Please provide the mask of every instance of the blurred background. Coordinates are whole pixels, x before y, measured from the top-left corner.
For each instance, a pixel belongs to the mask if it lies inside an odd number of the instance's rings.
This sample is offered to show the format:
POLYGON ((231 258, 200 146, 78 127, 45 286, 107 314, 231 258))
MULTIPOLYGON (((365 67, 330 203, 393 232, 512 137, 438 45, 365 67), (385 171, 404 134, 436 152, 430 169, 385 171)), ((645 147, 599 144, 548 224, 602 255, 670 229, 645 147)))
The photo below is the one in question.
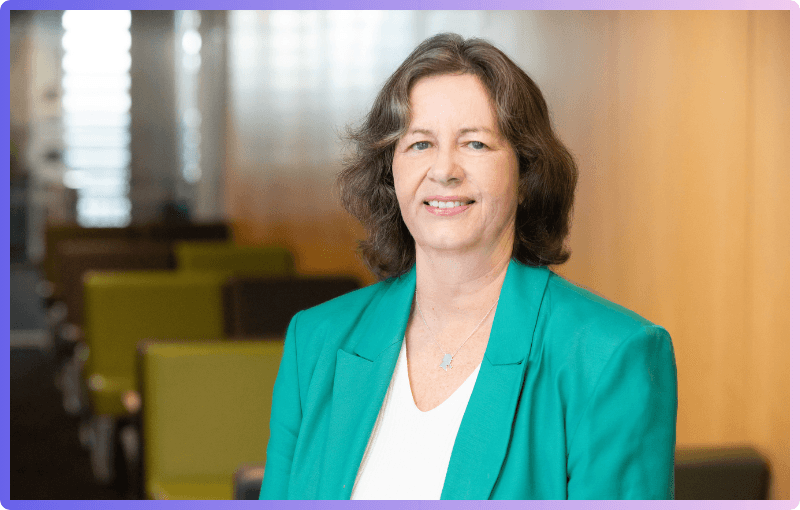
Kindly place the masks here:
MULTIPOLYGON (((167 265, 85 266, 90 270, 179 270, 189 263, 178 244, 207 237, 180 229, 220 227, 211 237, 239 250, 282 247, 289 255, 292 281, 343 277, 358 286, 375 282, 354 251, 362 230, 339 206, 334 180, 346 151, 340 134, 363 117, 384 80, 422 39, 442 31, 484 37, 502 49, 538 83, 548 103, 555 128, 578 161, 580 176, 570 240, 572 259, 555 271, 667 328, 674 342, 679 377, 678 460, 693 470, 722 463, 721 483, 759 484, 761 497, 789 498, 789 11, 518 12, 502 11, 11 11, 11 495, 13 499, 167 497, 166 482, 151 481, 165 464, 147 444, 161 432, 148 428, 147 410, 155 406, 147 355, 139 345, 133 380, 120 395, 125 406, 101 412, 99 371, 101 322, 108 283, 81 273, 73 285, 86 296, 68 308, 69 248, 55 232, 125 233, 126 240, 170 241, 167 265), (70 394, 70 376, 79 386, 70 394)), ((182 331, 152 331, 141 337, 188 338, 182 331)), ((265 442, 243 461, 263 464, 265 442)), ((677 477, 676 496, 695 482, 677 477)), ((232 269, 225 276, 251 276, 252 271, 232 269)))

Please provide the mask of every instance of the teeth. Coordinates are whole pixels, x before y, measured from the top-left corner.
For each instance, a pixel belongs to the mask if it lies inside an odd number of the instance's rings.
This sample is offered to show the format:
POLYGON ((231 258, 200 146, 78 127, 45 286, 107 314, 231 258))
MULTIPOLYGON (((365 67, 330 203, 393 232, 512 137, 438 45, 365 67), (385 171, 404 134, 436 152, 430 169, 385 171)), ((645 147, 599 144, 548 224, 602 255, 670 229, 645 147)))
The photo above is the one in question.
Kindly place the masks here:
POLYGON ((441 209, 448 208, 452 208, 461 206, 466 205, 466 202, 456 201, 446 201, 448 202, 434 200, 429 202, 429 205, 441 209))

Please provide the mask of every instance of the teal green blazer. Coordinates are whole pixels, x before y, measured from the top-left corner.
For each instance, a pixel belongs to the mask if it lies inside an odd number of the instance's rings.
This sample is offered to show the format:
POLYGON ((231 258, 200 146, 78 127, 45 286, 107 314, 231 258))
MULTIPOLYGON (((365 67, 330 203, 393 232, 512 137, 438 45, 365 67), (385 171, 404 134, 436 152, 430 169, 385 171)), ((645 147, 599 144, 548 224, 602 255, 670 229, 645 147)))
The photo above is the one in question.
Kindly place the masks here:
MULTIPOLYGON (((674 495, 673 475, 677 398, 675 357, 668 332, 633 313, 568 282, 544 267, 534 268, 512 261, 507 271, 483 362, 456 438, 441 497, 445 499, 669 499, 674 495)), ((260 499, 349 499, 357 472, 395 367, 414 297, 416 273, 414 268, 409 273, 351 293, 295 315, 288 329, 282 361, 274 388, 266 463, 260 499)))

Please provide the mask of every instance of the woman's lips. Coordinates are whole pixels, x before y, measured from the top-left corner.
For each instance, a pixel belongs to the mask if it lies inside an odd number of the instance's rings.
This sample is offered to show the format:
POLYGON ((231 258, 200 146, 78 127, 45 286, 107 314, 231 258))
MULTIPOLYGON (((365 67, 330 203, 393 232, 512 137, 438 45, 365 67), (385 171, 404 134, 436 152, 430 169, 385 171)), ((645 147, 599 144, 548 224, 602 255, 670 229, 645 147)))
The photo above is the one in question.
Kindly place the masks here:
POLYGON ((466 210, 474 201, 466 199, 460 199, 448 200, 444 199, 434 199, 424 202, 425 208, 428 212, 438 216, 449 216, 456 215, 466 210))

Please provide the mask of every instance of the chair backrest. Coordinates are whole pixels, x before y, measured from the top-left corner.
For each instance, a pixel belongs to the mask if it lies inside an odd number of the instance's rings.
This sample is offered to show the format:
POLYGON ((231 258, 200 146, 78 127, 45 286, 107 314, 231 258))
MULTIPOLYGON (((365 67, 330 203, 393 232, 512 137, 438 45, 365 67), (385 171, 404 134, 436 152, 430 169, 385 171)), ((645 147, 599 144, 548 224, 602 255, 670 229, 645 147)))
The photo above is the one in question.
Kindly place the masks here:
POLYGON ((69 224, 47 225, 45 229, 45 257, 43 263, 43 270, 45 279, 54 285, 54 298, 61 299, 60 277, 58 257, 58 246, 60 242, 71 239, 140 240, 147 240, 159 242, 174 242, 184 240, 204 240, 221 242, 231 239, 231 230, 228 224, 220 222, 213 223, 194 223, 186 225, 171 225, 156 223, 124 227, 82 227, 78 225, 69 224))
POLYGON ((54 298, 58 299, 62 297, 61 277, 58 246, 63 241, 74 239, 133 239, 138 237, 137 231, 131 227, 116 228, 112 227, 105 227, 89 228, 76 225, 62 224, 64 225, 47 225, 45 229, 45 257, 43 261, 43 273, 46 280, 53 284, 54 298))
POLYGON ((124 392, 136 389, 135 358, 136 346, 139 341, 150 338, 213 339, 223 337, 222 286, 225 278, 215 273, 184 273, 168 271, 133 271, 135 272, 91 273, 85 278, 85 313, 84 336, 90 351, 85 369, 95 414, 126 415, 119 399, 124 392))
POLYGON ((161 498, 170 485, 180 485, 186 492, 194 480, 197 487, 196 493, 182 493, 181 497, 191 499, 204 498, 203 482, 221 481, 229 487, 221 497, 233 498, 234 474, 242 463, 259 463, 263 466, 269 434, 269 420, 273 386, 281 359, 283 347, 282 339, 268 340, 262 339, 255 341, 165 342, 144 342, 138 351, 141 374, 143 460, 145 485, 150 497, 161 498))
POLYGON ((156 241, 165 241, 172 242, 193 240, 196 241, 229 241, 231 238, 231 228, 227 223, 221 222, 215 222, 211 223, 172 224, 160 223, 155 223, 146 225, 141 227, 145 236, 149 239, 156 241))
POLYGON ((296 313, 357 289, 362 285, 357 278, 346 276, 335 276, 303 277, 270 278, 236 277, 229 279, 224 289, 225 324, 227 337, 283 336, 291 319, 296 313))
POLYGON ((213 271, 224 272, 231 276, 282 276, 292 274, 294 270, 294 263, 292 254, 288 249, 282 246, 242 246, 227 242, 182 241, 176 243, 174 247, 178 269, 182 271, 213 271))
POLYGON ((675 499, 686 500, 748 500, 767 499, 770 480, 770 472, 768 462, 757 450, 748 446, 729 446, 731 447, 681 448, 676 450, 675 467, 675 499))
POLYGON ((60 269, 63 299, 67 306, 67 322, 77 325, 83 325, 83 276, 90 271, 157 270, 175 269, 175 262, 170 243, 149 241, 145 239, 136 240, 116 239, 73 239, 60 242, 58 246, 58 264, 60 269))

